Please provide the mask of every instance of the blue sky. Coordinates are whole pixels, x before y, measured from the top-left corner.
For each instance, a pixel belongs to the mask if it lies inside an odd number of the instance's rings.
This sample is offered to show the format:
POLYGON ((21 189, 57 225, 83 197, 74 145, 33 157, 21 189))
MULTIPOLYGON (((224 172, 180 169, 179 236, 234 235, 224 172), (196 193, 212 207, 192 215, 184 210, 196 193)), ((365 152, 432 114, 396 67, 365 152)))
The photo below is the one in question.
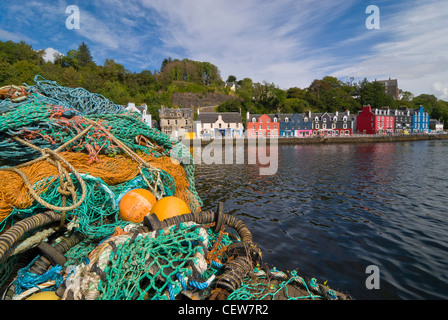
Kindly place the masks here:
POLYGON ((423 93, 435 94, 438 98, 448 100, 448 0, 409 1, 397 0, 360 1, 350 0, 339 1, 327 0, 316 1, 306 0, 132 0, 94 0, 18 1, 4 4, 0 13, 0 40, 25 41, 37 50, 51 48, 64 54, 71 49, 77 49, 82 40, 88 45, 96 63, 102 65, 106 58, 113 59, 131 71, 158 70, 164 58, 168 57, 211 62, 218 67, 224 80, 230 75, 235 75, 239 80, 247 76, 256 82, 273 82, 281 88, 298 87, 305 88, 314 80, 330 74, 344 81, 353 80, 398 78, 399 87, 416 95, 423 93), (369 15, 365 12, 368 5, 376 5, 380 10, 380 29, 367 30, 365 22, 369 15), (70 5, 77 5, 80 11, 80 28, 71 30, 66 28, 66 20, 69 16, 65 9, 70 5))

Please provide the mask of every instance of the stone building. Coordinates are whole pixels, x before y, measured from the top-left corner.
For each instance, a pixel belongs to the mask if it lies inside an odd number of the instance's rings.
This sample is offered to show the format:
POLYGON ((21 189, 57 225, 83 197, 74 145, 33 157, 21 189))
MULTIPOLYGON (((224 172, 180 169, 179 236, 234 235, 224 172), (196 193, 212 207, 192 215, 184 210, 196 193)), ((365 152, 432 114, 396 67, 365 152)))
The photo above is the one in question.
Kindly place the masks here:
POLYGON ((384 85, 385 90, 385 94, 386 94, 393 97, 395 100, 399 100, 399 92, 398 83, 397 79, 393 79, 389 78, 388 80, 375 80, 375 81, 384 85))
POLYGON ((160 129, 163 133, 167 134, 174 138, 183 138, 188 133, 193 132, 193 112, 191 108, 166 108, 163 104, 159 110, 160 129))

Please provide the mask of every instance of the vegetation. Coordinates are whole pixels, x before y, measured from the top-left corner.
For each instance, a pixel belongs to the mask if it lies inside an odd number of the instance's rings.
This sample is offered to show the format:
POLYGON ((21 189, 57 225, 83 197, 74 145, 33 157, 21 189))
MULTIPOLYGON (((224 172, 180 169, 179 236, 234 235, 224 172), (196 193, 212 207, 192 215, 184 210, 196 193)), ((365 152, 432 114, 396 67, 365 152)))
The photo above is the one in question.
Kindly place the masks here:
POLYGON ((403 106, 413 108, 423 105, 432 118, 440 119, 448 123, 448 101, 437 99, 434 95, 424 94, 414 97, 411 92, 401 92, 402 99, 398 101, 385 94, 383 86, 377 82, 370 82, 366 79, 355 83, 346 83, 334 77, 328 76, 321 79, 316 79, 306 88, 292 87, 283 91, 273 83, 258 83, 249 78, 238 79, 233 75, 228 76, 227 81, 236 83, 236 92, 231 91, 222 79, 218 67, 208 62, 202 62, 185 59, 181 60, 168 58, 164 59, 159 70, 153 72, 146 70, 137 73, 129 71, 122 65, 117 63, 112 59, 106 59, 102 65, 96 64, 86 43, 82 42, 77 50, 71 50, 64 55, 55 56, 54 62, 46 62, 42 57, 44 52, 35 50, 25 42, 0 41, 0 86, 25 83, 32 85, 35 74, 39 74, 47 79, 56 81, 63 86, 82 87, 90 91, 99 93, 118 104, 126 104, 131 101, 137 104, 146 103, 149 111, 156 120, 158 116, 158 110, 162 104, 172 107, 171 94, 175 92, 191 92, 201 96, 211 92, 226 95, 231 95, 235 98, 225 102, 218 106, 217 110, 221 112, 233 112, 270 113, 279 112, 288 113, 312 111, 317 112, 330 112, 348 110, 355 114, 366 104, 376 107, 388 106, 393 109, 403 106))

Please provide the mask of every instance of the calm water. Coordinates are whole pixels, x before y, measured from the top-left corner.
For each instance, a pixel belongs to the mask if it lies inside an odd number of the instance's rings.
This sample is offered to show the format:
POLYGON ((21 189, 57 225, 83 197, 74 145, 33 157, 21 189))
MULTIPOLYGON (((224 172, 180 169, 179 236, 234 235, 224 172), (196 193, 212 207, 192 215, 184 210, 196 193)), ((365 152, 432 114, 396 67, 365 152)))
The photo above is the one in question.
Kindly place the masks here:
POLYGON ((316 277, 320 284, 327 280, 330 287, 351 294, 354 299, 448 299, 448 199, 446 195, 448 188, 448 141, 423 141, 419 142, 335 145, 278 146, 278 172, 274 175, 262 177, 259 173, 260 164, 247 164, 247 153, 255 150, 245 147, 245 164, 207 165, 199 162, 196 171, 196 184, 204 204, 204 210, 217 208, 218 201, 225 201, 225 212, 240 217, 253 233, 254 239, 264 253, 263 262, 280 270, 298 269, 300 275, 307 277, 316 277), (380 289, 367 289, 365 284, 368 276, 365 269, 370 265, 377 265, 380 271, 380 289))

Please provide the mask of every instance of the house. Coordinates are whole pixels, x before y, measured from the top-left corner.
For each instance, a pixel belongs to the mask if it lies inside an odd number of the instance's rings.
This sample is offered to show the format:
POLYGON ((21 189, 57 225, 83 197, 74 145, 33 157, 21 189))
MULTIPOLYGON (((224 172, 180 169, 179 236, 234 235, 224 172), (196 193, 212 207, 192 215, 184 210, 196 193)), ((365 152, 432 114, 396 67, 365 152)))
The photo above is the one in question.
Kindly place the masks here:
POLYGON ((312 134, 312 122, 308 120, 309 118, 304 114, 295 113, 293 114, 282 114, 278 113, 277 116, 279 123, 279 127, 280 129, 279 133, 280 137, 310 137, 312 134))
POLYGON ((236 91, 236 87, 235 82, 226 82, 225 87, 229 87, 231 89, 229 90, 234 92, 236 91))
POLYGON ((430 128, 431 132, 443 132, 444 128, 444 123, 439 120, 434 119, 430 119, 430 128))
POLYGON ((142 104, 139 106, 135 106, 135 103, 129 102, 126 108, 124 109, 126 110, 139 113, 141 116, 143 121, 150 127, 152 127, 152 119, 151 114, 148 114, 147 111, 147 106, 146 104, 142 104))
POLYGON ((162 132, 174 138, 179 138, 183 137, 188 133, 193 132, 193 113, 191 108, 166 108, 163 104, 159 110, 160 128, 162 132))
POLYGON ((360 133, 373 134, 393 134, 395 129, 395 119, 394 112, 387 107, 383 108, 378 108, 372 109, 370 105, 367 105, 362 108, 357 117, 356 124, 356 131, 360 133))
POLYGON ((225 112, 221 113, 211 112, 200 112, 198 108, 197 116, 196 127, 195 131, 197 136, 203 138, 237 138, 242 137, 244 133, 243 130, 242 115, 238 112, 225 112))
POLYGON ((312 113, 310 112, 308 113, 312 121, 313 125, 313 135, 315 136, 320 135, 318 136, 326 135, 332 135, 331 132, 332 132, 331 125, 332 118, 330 114, 326 113, 312 113))
POLYGON ((412 130, 412 119, 411 110, 406 107, 399 107, 398 109, 394 110, 393 111, 395 119, 395 133, 402 133, 407 134, 411 132, 412 130))
POLYGON ((353 134, 356 130, 357 116, 352 114, 348 110, 344 112, 337 112, 329 114, 333 121, 331 122, 332 128, 332 136, 348 136, 353 134))
POLYGON ((313 123, 313 135, 326 136, 345 136, 352 135, 356 129, 356 115, 351 115, 349 111, 339 113, 341 112, 337 111, 333 113, 328 113, 326 112, 321 114, 315 113, 314 114, 310 112, 308 113, 313 123))
POLYGON ((267 114, 251 114, 247 111, 246 117, 247 137, 251 138, 260 137, 279 137, 280 128, 278 120, 278 116, 275 114, 265 115, 267 114))
POLYGON ((313 133, 312 128, 313 130, 313 124, 312 122, 306 113, 302 113, 300 114, 295 114, 294 113, 293 118, 295 118, 295 115, 297 115, 297 127, 298 127, 295 133, 296 138, 297 137, 310 137, 313 133))
POLYGON ((393 79, 389 78, 388 80, 376 80, 374 81, 383 84, 385 90, 385 94, 386 94, 393 97, 395 100, 399 100, 399 92, 398 83, 397 79, 393 79))
POLYGON ((428 113, 424 111, 424 109, 421 105, 420 107, 412 110, 412 132, 417 133, 429 133, 429 129, 430 119, 428 113))
POLYGON ((298 130, 298 115, 296 114, 283 114, 277 113, 279 114, 276 114, 279 124, 279 136, 282 137, 294 137, 295 135, 296 130, 298 130))

